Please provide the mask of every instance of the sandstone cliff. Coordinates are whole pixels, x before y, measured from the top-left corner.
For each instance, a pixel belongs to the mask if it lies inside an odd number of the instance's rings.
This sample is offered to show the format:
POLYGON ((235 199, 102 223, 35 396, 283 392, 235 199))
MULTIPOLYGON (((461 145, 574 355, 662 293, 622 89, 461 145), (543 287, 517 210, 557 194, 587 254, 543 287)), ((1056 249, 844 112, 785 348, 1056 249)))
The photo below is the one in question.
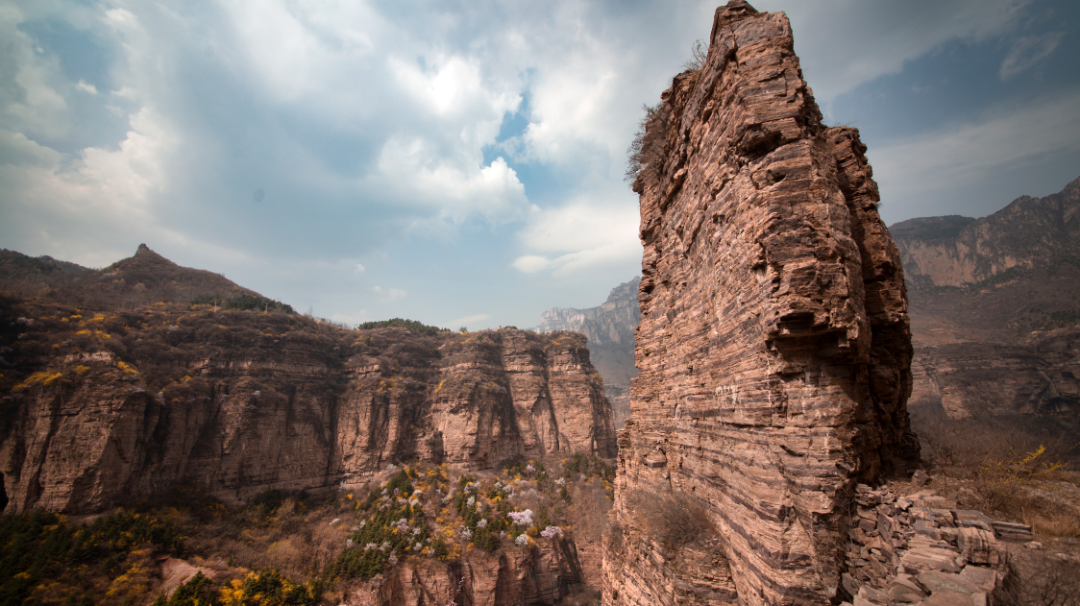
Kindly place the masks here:
POLYGON ((605 302, 600 306, 586 309, 564 308, 553 308, 543 313, 537 328, 540 332, 573 331, 580 332, 586 336, 592 362, 604 379, 605 393, 612 404, 616 428, 621 428, 630 413, 629 402, 629 392, 630 380, 638 374, 634 363, 634 333, 640 319, 640 310, 637 299, 637 292, 640 281, 638 277, 614 288, 605 302))
POLYGON ((605 563, 605 604, 830 604, 838 596, 848 511, 856 480, 872 482, 888 471, 904 471, 918 452, 907 421, 911 350, 904 282, 897 249, 877 213, 878 193, 855 129, 825 127, 794 55, 791 27, 783 13, 761 14, 737 0, 716 11, 707 59, 702 69, 679 74, 648 121, 635 191, 640 194, 643 273, 639 294, 641 317, 635 352, 639 376, 632 382, 632 416, 621 433, 614 522, 605 563), (673 511, 709 536, 680 542, 678 533, 661 531, 673 511))
POLYGON ((294 490, 362 482, 390 462, 417 459, 488 468, 510 458, 572 452, 593 452, 607 458, 616 455, 611 411, 581 335, 563 332, 543 335, 517 330, 423 334, 402 329, 346 330, 298 315, 276 312, 151 309, 133 312, 89 312, 53 302, 6 297, 0 303, 0 469, 6 513, 39 508, 69 512, 97 511, 134 498, 163 494, 175 488, 197 487, 225 499, 245 498, 272 489, 294 490))

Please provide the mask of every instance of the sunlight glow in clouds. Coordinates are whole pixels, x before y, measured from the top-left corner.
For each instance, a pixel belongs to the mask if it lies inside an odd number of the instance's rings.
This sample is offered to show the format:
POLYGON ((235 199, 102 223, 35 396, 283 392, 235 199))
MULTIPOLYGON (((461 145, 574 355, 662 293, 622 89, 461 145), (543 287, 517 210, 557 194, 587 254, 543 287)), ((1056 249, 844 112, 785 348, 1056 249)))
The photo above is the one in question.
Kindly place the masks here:
MULTIPOLYGON (((616 5, 593 0, 509 4, 488 0, 457 4, 426 0, 407 6, 388 3, 299 3, 283 0, 175 4, 8 0, 0 13, 0 188, 0 247, 101 267, 131 254, 141 241, 182 265, 205 268, 292 305, 346 321, 401 316, 432 322, 455 316, 465 324, 530 326, 547 307, 597 304, 609 290, 640 271, 637 198, 622 181, 625 154, 645 103, 654 104, 687 58, 692 41, 707 38, 717 0, 616 5)), ((981 45, 994 85, 978 103, 949 109, 945 127, 912 126, 901 136, 877 139, 868 151, 890 213, 934 214, 956 208, 997 209, 1009 200, 976 200, 963 188, 984 182, 1010 165, 1045 171, 1046 157, 1076 156, 1080 69, 1075 68, 1078 11, 1067 0, 973 0, 873 3, 856 0, 758 0, 757 9, 789 11, 804 72, 827 114, 837 99, 858 92, 869 104, 913 88, 912 62, 941 52, 946 42, 981 45)), ((972 57, 936 84, 970 77, 972 57)), ((865 139, 875 139, 881 123, 857 123, 865 139)), ((1029 194, 1047 194, 1080 174, 1076 173, 1029 194)))

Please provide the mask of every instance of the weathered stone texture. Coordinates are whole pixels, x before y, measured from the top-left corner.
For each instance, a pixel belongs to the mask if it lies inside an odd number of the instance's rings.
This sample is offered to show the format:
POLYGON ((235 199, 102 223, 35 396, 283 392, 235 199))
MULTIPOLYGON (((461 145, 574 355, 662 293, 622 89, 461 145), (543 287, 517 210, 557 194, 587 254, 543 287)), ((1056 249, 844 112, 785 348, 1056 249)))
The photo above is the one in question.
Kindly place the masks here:
POLYGON ((453 565, 431 560, 410 558, 391 570, 374 597, 361 592, 349 597, 350 603, 378 606, 418 606, 460 603, 478 606, 545 605, 554 604, 569 593, 582 587, 583 580, 573 541, 556 540, 524 548, 512 548, 494 553, 475 550, 453 565))
POLYGON ((489 468, 510 457, 586 452, 614 458, 616 445, 611 411, 581 335, 570 333, 539 334, 509 329, 462 334, 423 335, 400 329, 344 331, 292 315, 202 311, 191 314, 121 314, 111 317, 123 339, 110 337, 113 350, 124 352, 126 363, 109 349, 66 355, 46 344, 63 339, 38 323, 26 328, 25 342, 45 344, 43 357, 9 351, 11 367, 55 373, 56 380, 0 393, 0 477, 6 513, 39 508, 68 512, 98 511, 134 498, 165 494, 172 489, 198 487, 227 500, 245 499, 271 489, 294 490, 363 483, 390 462, 415 459, 489 468))
POLYGON ((647 126, 645 164, 634 186, 641 197, 641 237, 644 247, 640 326, 636 338, 637 379, 632 383, 632 416, 620 436, 614 543, 628 546, 605 562, 605 603, 624 605, 734 603, 721 592, 690 592, 679 598, 662 590, 667 578, 632 507, 633 493, 679 493, 701 504, 722 539, 738 601, 745 604, 827 604, 837 592, 847 528, 840 512, 858 479, 872 482, 884 471, 904 469, 919 447, 908 429, 905 404, 911 388, 911 350, 904 283, 897 250, 876 211, 878 193, 855 129, 825 127, 798 65, 788 20, 782 13, 760 14, 744 2, 734 1, 716 11, 707 61, 702 69, 679 74, 647 126))
POLYGON ((604 379, 606 395, 612 404, 616 428, 621 428, 630 413, 629 402, 629 382, 637 373, 634 363, 634 335, 640 316, 637 293, 641 277, 637 277, 612 289, 606 301, 600 306, 586 309, 566 308, 552 308, 542 314, 537 330, 544 333, 564 330, 580 332, 586 336, 592 363, 604 379))

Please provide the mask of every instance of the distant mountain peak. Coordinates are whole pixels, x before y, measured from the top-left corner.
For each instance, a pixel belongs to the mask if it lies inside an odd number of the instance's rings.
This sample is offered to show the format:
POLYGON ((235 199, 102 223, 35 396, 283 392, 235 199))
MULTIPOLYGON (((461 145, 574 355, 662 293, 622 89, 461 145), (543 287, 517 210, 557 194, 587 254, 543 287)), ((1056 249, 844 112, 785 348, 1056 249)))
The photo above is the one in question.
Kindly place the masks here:
POLYGON ((925 217, 912 219, 892 225, 890 230, 898 247, 909 287, 916 290, 940 287, 966 287, 1034 270, 1049 268, 1064 262, 1073 264, 1080 254, 1080 180, 1076 179, 1064 187, 1062 191, 1042 198, 1021 196, 997 212, 978 219, 957 216, 925 217))

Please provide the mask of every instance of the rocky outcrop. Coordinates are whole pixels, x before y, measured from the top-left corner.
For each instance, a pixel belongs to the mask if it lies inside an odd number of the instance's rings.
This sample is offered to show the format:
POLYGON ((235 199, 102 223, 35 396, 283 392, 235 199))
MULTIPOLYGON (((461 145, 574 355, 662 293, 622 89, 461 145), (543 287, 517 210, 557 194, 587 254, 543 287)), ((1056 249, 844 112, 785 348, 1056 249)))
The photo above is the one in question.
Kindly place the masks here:
POLYGON ((896 240, 909 282, 916 290, 947 286, 954 287, 968 286, 996 278, 1007 272, 1027 271, 1063 263, 1076 263, 1080 256, 1080 177, 1066 186, 1061 192, 1039 199, 1026 196, 1017 199, 1000 211, 978 220, 957 216, 917 218, 895 224, 891 228, 896 240))
POLYGON ((851 502, 856 481, 872 482, 887 471, 904 471, 919 449, 907 424, 911 350, 903 275, 895 246, 877 213, 878 192, 855 129, 825 127, 794 55, 791 28, 783 13, 762 14, 738 0, 716 10, 705 66, 677 76, 647 124, 635 190, 640 194, 643 273, 639 294, 641 317, 635 352, 639 376, 632 382, 631 418, 621 433, 613 533, 605 565, 605 604, 829 604, 839 596, 843 546, 848 532, 845 509, 851 502), (718 538, 705 558, 728 563, 685 579, 667 564, 680 558, 672 543, 658 540, 636 504, 653 499, 687 503, 686 507, 659 509, 658 515, 686 510, 692 519, 705 520, 718 538))
POLYGON ((493 553, 474 550, 453 565, 433 560, 410 558, 392 569, 374 592, 363 588, 346 597, 347 603, 380 606, 392 606, 458 603, 459 598, 464 603, 479 606, 499 606, 505 604, 546 605, 555 604, 570 592, 584 585, 573 542, 559 539, 535 544, 526 548, 511 548, 493 553))
POLYGON ((592 362, 604 379, 606 394, 613 407, 616 428, 621 428, 630 413, 629 402, 629 381, 638 374, 634 362, 634 335, 640 316, 637 293, 641 277, 637 277, 612 289, 606 301, 600 306, 586 309, 564 308, 553 308, 543 313, 536 330, 544 333, 563 330, 580 332, 586 336, 592 362))
POLYGON ((68 512, 97 511, 132 499, 167 494, 170 490, 198 487, 223 499, 244 499, 271 489, 294 490, 362 483, 390 462, 415 459, 487 468, 514 457, 540 457, 552 453, 590 452, 613 458, 615 445, 611 411, 581 335, 570 333, 544 335, 515 330, 426 334, 402 329, 346 330, 295 314, 213 310, 101 313, 79 312, 59 304, 5 299, 0 310, 0 407, 0 470, 7 513, 39 508, 68 512))
POLYGON ((931 489, 897 496, 887 487, 876 490, 864 485, 858 485, 849 542, 846 549, 846 571, 842 576, 842 585, 854 603, 864 605, 912 604, 970 606, 1005 603, 1004 581, 1008 573, 1008 550, 1004 541, 1031 541, 1031 526, 992 520, 979 511, 960 509, 931 489))
POLYGON ((213 301, 218 305, 242 297, 275 307, 284 307, 213 272, 180 266, 153 251, 145 244, 140 244, 135 254, 100 270, 91 269, 45 256, 33 258, 14 251, 0 250, 0 288, 17 295, 27 297, 41 296, 53 301, 99 310, 130 309, 156 302, 172 303, 187 306, 195 300, 213 301))

